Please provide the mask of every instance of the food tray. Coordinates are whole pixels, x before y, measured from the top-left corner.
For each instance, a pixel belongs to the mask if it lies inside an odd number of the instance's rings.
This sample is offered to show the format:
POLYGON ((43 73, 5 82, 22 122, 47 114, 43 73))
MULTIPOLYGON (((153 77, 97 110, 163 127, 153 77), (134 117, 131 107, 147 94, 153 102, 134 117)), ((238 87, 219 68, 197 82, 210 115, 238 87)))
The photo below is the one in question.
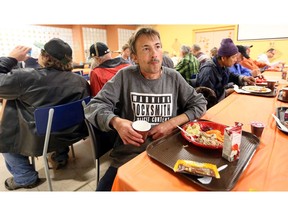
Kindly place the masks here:
MULTIPOLYGON (((284 114, 285 112, 288 108, 288 107, 280 107, 276 108, 276 115, 280 120, 283 124, 284 121, 284 114)), ((288 132, 282 130, 281 128, 278 124, 277 122, 276 124, 277 126, 279 130, 280 130, 284 133, 288 135, 288 132)))
POLYGON ((196 146, 188 145, 188 141, 184 139, 179 130, 175 130, 174 133, 170 134, 170 135, 154 141, 149 144, 146 149, 148 156, 171 169, 174 173, 173 169, 175 164, 178 159, 189 160, 200 162, 212 163, 219 167, 225 164, 229 164, 227 168, 220 172, 220 179, 213 178, 210 184, 203 184, 198 181, 199 176, 197 176, 181 173, 175 173, 175 174, 183 177, 198 185, 207 190, 216 191, 229 191, 234 187, 242 173, 248 164, 256 149, 259 144, 259 139, 255 136, 248 132, 242 131, 242 137, 240 149, 240 156, 239 160, 233 162, 229 162, 222 157, 222 150, 206 149, 196 146))
POLYGON ((274 91, 272 91, 268 93, 261 93, 247 92, 237 92, 240 94, 252 95, 266 97, 275 97, 277 94, 277 88, 275 88, 274 91))
POLYGON ((284 102, 288 102, 288 100, 283 99, 282 94, 282 90, 279 90, 278 97, 276 98, 280 101, 284 102))

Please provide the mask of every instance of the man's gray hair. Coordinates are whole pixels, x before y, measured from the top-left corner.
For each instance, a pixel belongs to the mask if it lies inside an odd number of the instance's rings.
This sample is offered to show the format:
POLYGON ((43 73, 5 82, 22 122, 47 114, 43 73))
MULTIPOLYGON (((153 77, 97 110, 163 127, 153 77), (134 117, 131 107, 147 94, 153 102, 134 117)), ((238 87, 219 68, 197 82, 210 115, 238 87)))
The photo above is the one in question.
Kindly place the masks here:
POLYGON ((191 53, 190 52, 191 48, 190 47, 186 45, 182 45, 181 47, 181 51, 185 54, 191 53))

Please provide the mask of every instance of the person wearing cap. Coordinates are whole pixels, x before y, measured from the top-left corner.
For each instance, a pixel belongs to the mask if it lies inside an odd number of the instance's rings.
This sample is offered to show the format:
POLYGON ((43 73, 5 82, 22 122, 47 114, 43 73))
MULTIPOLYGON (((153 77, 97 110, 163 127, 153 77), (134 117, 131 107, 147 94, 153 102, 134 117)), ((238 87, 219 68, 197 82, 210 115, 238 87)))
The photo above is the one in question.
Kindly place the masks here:
POLYGON ((112 161, 110 166, 98 183, 97 191, 110 191, 118 168, 139 154, 145 151, 148 144, 153 140, 158 139, 175 131, 177 126, 201 117, 206 111, 207 102, 202 94, 198 94, 193 87, 188 84, 181 74, 171 68, 162 66, 163 51, 159 32, 152 28, 148 27, 141 27, 135 31, 129 40, 131 54, 136 64, 122 69, 110 80, 104 85, 102 89, 90 102, 84 110, 86 119, 102 131, 107 131, 116 130, 118 135, 115 142, 114 147, 110 154, 112 161), (148 138, 144 140, 141 134, 135 131, 132 127, 132 122, 138 120, 144 120, 149 122, 152 126, 148 134, 148 138))
POLYGON ((252 45, 249 46, 237 45, 238 51, 239 49, 240 57, 239 55, 240 60, 239 64, 243 65, 242 66, 251 70, 251 73, 253 77, 259 76, 263 76, 261 74, 264 70, 264 68, 268 66, 266 65, 268 64, 254 60, 250 57, 250 48, 254 46, 252 45))
POLYGON ((122 68, 131 65, 128 61, 125 60, 121 57, 112 58, 111 52, 110 50, 105 43, 100 42, 96 42, 96 43, 91 45, 90 48, 90 59, 91 57, 96 64, 95 68, 91 68, 90 77, 91 94, 94 96, 101 90, 105 83, 109 80, 122 68))
MULTIPOLYGON (((25 46, 16 46, 7 57, 0 57, 0 97, 6 100, 3 115, 0 126, 0 152, 3 154, 7 168, 13 176, 5 180, 5 187, 9 190, 15 190, 21 188, 33 188, 44 182, 39 179, 37 172, 29 160, 29 156, 41 156, 43 151, 44 137, 37 135, 35 125, 34 112, 37 107, 44 107, 58 105, 78 100, 90 96, 90 87, 88 82, 82 77, 71 72, 72 70, 72 49, 67 43, 58 38, 53 38, 43 46, 38 58, 38 62, 41 68, 24 68, 12 69, 20 61, 25 61, 28 57, 27 53, 32 49, 25 46)), ((55 151, 59 149, 63 149, 89 135, 85 123, 76 127, 60 137, 53 135, 50 138, 49 151, 55 151)))
POLYGON ((197 58, 190 52, 191 48, 190 47, 186 45, 182 45, 180 49, 180 54, 181 58, 180 60, 175 67, 175 70, 179 72, 183 77, 189 83, 192 78, 194 78, 199 71, 199 62, 197 58))
POLYGON ((238 49, 230 38, 224 38, 221 42, 217 55, 210 60, 206 61, 200 68, 200 70, 197 76, 196 83, 196 87, 203 86, 207 87, 213 90, 216 94, 218 101, 220 101, 235 91, 229 87, 233 85, 231 84, 244 85, 246 81, 246 83, 251 84, 255 84, 255 79, 251 76, 245 76, 237 74, 231 73, 228 68, 232 66, 237 62, 238 49))
POLYGON ((252 76, 251 70, 247 68, 242 66, 240 63, 242 61, 243 57, 241 53, 240 52, 239 47, 237 44, 238 51, 239 51, 237 55, 237 60, 235 64, 233 66, 229 67, 230 72, 241 75, 250 76, 252 76))

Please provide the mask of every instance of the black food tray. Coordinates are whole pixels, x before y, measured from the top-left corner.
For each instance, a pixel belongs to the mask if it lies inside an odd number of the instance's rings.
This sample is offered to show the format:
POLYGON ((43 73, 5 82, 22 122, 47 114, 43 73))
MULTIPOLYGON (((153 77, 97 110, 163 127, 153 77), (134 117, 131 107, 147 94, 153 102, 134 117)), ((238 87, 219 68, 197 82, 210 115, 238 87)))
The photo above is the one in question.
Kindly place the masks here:
POLYGON ((221 178, 219 179, 213 178, 210 184, 203 184, 198 181, 199 176, 197 176, 181 173, 174 173, 177 175, 183 176, 192 182, 202 187, 207 190, 216 191, 227 191, 232 190, 239 178, 241 174, 244 170, 248 164, 254 153, 256 149, 259 144, 259 139, 255 136, 248 132, 242 131, 242 137, 240 149, 240 157, 238 161, 230 162, 222 158, 222 150, 205 149, 197 146, 195 146, 182 137, 181 133, 177 130, 168 136, 162 138, 154 141, 148 145, 146 150, 149 157, 150 157, 173 170, 175 164, 178 159, 189 160, 200 162, 212 163, 219 167, 225 164, 229 165, 227 168, 219 172, 221 178))
MULTIPOLYGON (((288 107, 280 107, 276 108, 276 115, 280 120, 282 123, 285 121, 284 116, 285 111, 288 109, 288 107)), ((282 128, 278 125, 277 121, 276 124, 279 130, 280 130, 284 133, 288 135, 288 132, 285 131, 281 129, 282 128)))
POLYGON ((288 100, 283 99, 282 94, 282 90, 279 90, 278 97, 277 98, 279 101, 286 102, 288 103, 288 100))
POLYGON ((277 88, 274 89, 274 90, 268 93, 261 93, 247 92, 248 93, 244 92, 239 92, 239 94, 253 95, 255 96, 270 97, 275 97, 277 94, 277 88))

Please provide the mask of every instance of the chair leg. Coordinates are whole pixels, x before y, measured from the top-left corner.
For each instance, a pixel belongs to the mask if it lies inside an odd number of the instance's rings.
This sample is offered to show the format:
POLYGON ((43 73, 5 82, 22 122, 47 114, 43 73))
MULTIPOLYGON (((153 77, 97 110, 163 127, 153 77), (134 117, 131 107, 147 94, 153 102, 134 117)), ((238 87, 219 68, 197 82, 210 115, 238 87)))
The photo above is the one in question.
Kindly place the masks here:
POLYGON ((96 189, 97 187, 99 182, 100 170, 100 164, 99 159, 97 159, 95 160, 96 172, 96 189))
POLYGON ((75 160, 75 155, 74 148, 73 144, 71 146, 72 156, 75 160))
POLYGON ((48 160, 46 156, 43 157, 43 158, 45 173, 48 183, 49 190, 52 191, 53 191, 52 186, 51 179, 50 175, 49 170, 48 160))
POLYGON ((33 166, 34 170, 36 170, 35 159, 35 157, 31 156, 30 160, 31 158, 31 165, 33 166))

